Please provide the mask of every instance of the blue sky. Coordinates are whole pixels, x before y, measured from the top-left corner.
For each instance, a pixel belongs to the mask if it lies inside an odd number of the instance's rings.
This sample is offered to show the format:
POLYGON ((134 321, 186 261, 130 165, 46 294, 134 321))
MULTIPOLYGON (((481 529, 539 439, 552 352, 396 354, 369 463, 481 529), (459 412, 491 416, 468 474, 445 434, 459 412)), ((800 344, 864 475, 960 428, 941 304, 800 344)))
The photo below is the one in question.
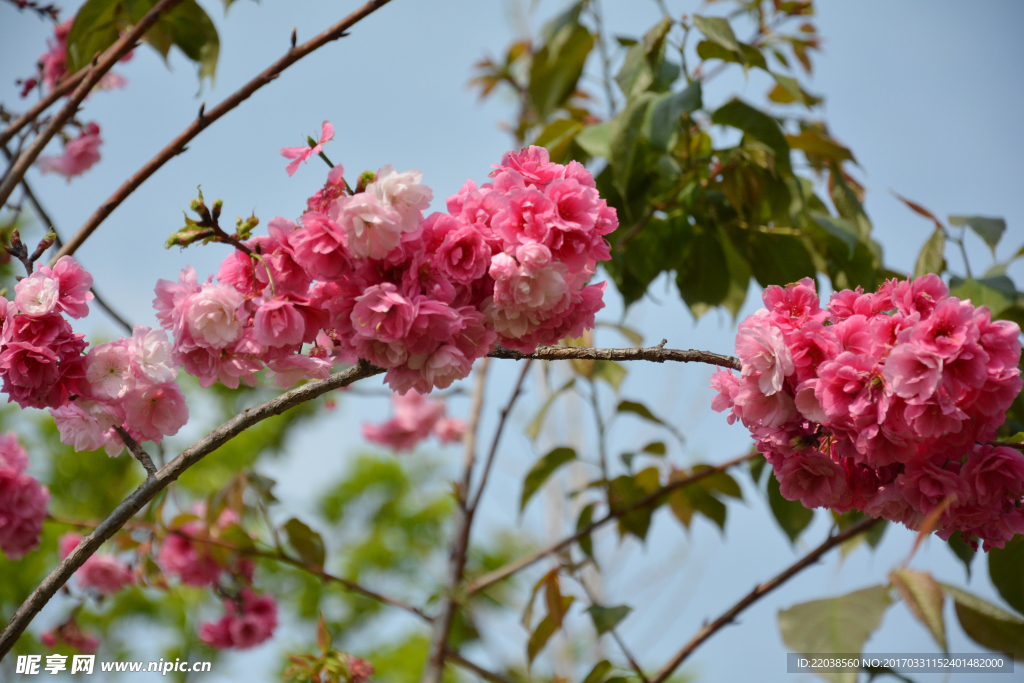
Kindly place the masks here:
MULTIPOLYGON (((191 262, 202 276, 216 270, 223 248, 164 251, 162 244, 200 185, 208 199, 223 197, 225 215, 296 216, 325 176, 322 165, 313 162, 288 179, 278 149, 298 144, 329 118, 338 134, 325 151, 351 174, 391 162, 397 169, 420 168, 435 191, 436 208, 469 177, 480 181, 512 142, 495 124, 512 113, 512 100, 498 96, 481 105, 466 87, 472 64, 487 53, 498 54, 515 35, 560 9, 560 0, 542 0, 532 18, 522 9, 530 3, 471 0, 397 0, 351 30, 352 34, 305 59, 200 136, 118 209, 76 255, 93 273, 98 287, 130 320, 153 325, 152 285, 191 262)), ((1018 71, 1024 60, 1024 5, 1011 1, 925 0, 838 2, 818 2, 824 45, 809 89, 827 97, 825 114, 833 134, 855 151, 868 192, 866 206, 890 267, 908 272, 933 226, 898 203, 890 189, 917 200, 939 214, 976 213, 1005 217, 1009 226, 998 255, 1005 259, 1024 243, 1020 161, 1024 156, 1024 96, 1018 71)), ((172 53, 168 69, 146 48, 118 70, 131 81, 125 90, 93 95, 83 118, 100 122, 105 140, 102 164, 69 184, 53 176, 28 175, 63 234, 70 234, 122 181, 191 121, 202 101, 213 106, 286 50, 292 26, 305 41, 357 5, 353 2, 238 1, 225 18, 219 2, 202 0, 221 32, 221 57, 215 86, 198 89, 190 63, 172 53)), ((601 590, 608 604, 629 603, 635 611, 623 624, 623 635, 645 666, 656 668, 708 618, 716 616, 755 583, 777 572, 828 532, 823 514, 794 550, 769 516, 766 505, 748 486, 746 503, 731 505, 725 538, 703 521, 688 534, 663 510, 645 546, 608 535, 598 543, 607 572, 601 590)), ((792 604, 880 583, 911 547, 912 533, 891 529, 877 554, 859 550, 841 563, 836 555, 761 602, 697 652, 687 669, 705 680, 803 681, 785 673, 784 649, 775 622, 776 611, 792 604)), ((750 442, 745 431, 710 411, 707 368, 633 366, 622 393, 654 407, 686 435, 685 446, 673 445, 669 458, 680 464, 722 461, 744 452, 750 442)), ((267 464, 280 480, 285 504, 294 512, 311 512, 308 471, 317 471, 325 482, 344 471, 347 457, 359 449, 358 424, 386 410, 385 400, 360 396, 294 439, 288 459, 267 464)), ((516 428, 501 453, 480 525, 481 534, 515 525, 520 482, 536 457, 557 444, 592 445, 592 439, 564 426, 588 421, 584 405, 568 401, 535 445, 520 434, 538 406, 537 386, 512 416, 516 428)), ((654 343, 667 337, 669 346, 731 352, 734 329, 731 318, 713 312, 696 323, 666 283, 657 282, 648 298, 628 311, 627 321, 654 343)), ((2 3, 0 11, 0 100, 11 104, 17 99, 13 78, 29 74, 49 32, 47 25, 2 3)), ((866 648, 875 652, 936 652, 935 646, 902 606, 896 606, 866 648)), ((616 34, 639 35, 661 16, 656 3, 646 0, 604 0, 606 23, 616 34)), ((496 623, 495 633, 474 656, 480 661, 522 660, 527 634, 513 621, 496 623)), ((533 504, 518 528, 538 539, 562 535, 570 523, 549 497, 533 504)), ((769 85, 758 74, 717 78, 706 90, 705 102, 718 103, 736 94, 760 102, 769 85)), ((926 543, 913 565, 964 586, 964 571, 941 542, 926 543)), ((611 451, 620 452, 668 435, 627 417, 616 428, 611 451)), ((499 361, 490 379, 488 429, 517 369, 499 361)), ((234 658, 232 671, 246 669, 267 679, 276 644, 251 659, 234 658)), ((947 608, 952 650, 975 652, 947 608)), ((978 239, 968 247, 975 271, 988 267, 991 257, 978 239)), ((969 589, 994 596, 980 560, 969 589)), ((100 336, 117 330, 97 315, 82 329, 100 336)), ((622 305, 612 293, 603 319, 619 320, 622 305)), ((703 11, 697 3, 667 2, 674 14, 703 11)), ((598 332, 599 345, 623 345, 614 333, 598 332)), ((556 639, 550 649, 556 668, 566 644, 556 639)), ((1024 283, 1024 268, 1018 263, 1009 273, 1024 283)), ((743 315, 758 307, 754 288, 743 315)), ((573 472, 555 486, 569 487, 573 472)), ((294 642, 312 634, 287 634, 294 642)), ((456 398, 452 412, 466 411, 456 398)))

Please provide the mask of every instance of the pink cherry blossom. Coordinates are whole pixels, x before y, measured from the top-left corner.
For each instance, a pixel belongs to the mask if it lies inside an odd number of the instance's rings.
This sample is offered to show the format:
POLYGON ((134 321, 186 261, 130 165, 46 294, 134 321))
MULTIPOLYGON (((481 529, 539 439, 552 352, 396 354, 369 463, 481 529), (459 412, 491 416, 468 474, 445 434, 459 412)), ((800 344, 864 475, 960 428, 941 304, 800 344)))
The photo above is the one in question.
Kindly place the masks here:
MULTIPOLYGON (((95 553, 90 555, 78 570, 74 574, 80 587, 87 590, 92 590, 101 595, 113 595, 127 586, 132 585, 134 581, 130 568, 125 564, 112 555, 104 553, 95 553)), ((59 541, 60 558, 65 559, 78 545, 82 539, 82 535, 71 533, 63 535, 59 541)))
POLYGON ((207 283, 198 292, 188 297, 183 314, 190 334, 198 345, 213 349, 221 349, 236 341, 241 335, 244 322, 240 309, 244 302, 243 297, 233 288, 227 286, 207 283))
POLYGON ((242 590, 240 601, 225 600, 225 616, 217 622, 205 623, 200 626, 199 635, 203 642, 216 649, 249 649, 271 638, 277 625, 277 606, 272 597, 268 595, 257 597, 249 588, 242 590))
POLYGON ((402 232, 408 232, 416 228, 423 217, 424 210, 428 208, 433 197, 432 189, 422 184, 423 172, 415 170, 399 173, 389 164, 385 164, 378 172, 375 180, 366 187, 366 193, 373 195, 381 206, 397 212, 400 217, 402 232))
POLYGON ((39 270, 15 284, 15 303, 22 314, 33 316, 42 316, 51 313, 56 306, 59 296, 59 282, 39 270))
POLYGON ((17 435, 12 432, 8 432, 0 435, 0 469, 4 468, 16 471, 21 471, 28 467, 28 455, 24 448, 19 441, 17 435))
POLYGON ((124 398, 127 431, 138 440, 160 442, 164 436, 174 435, 188 420, 188 410, 183 392, 174 381, 137 389, 127 394, 124 398))
POLYGON ((816 451, 808 449, 800 452, 784 460, 782 467, 776 471, 782 496, 790 500, 799 500, 807 508, 825 507, 840 507, 849 493, 844 469, 828 457, 816 451))
POLYGON ((55 173, 65 176, 69 183, 71 178, 82 174, 100 160, 99 147, 103 144, 98 124, 90 123, 80 132, 79 137, 66 143, 63 152, 60 156, 40 155, 36 162, 42 174, 55 173))
POLYGON ((352 196, 344 196, 332 203, 329 209, 328 216, 341 230, 348 253, 357 258, 369 258, 380 259, 399 246, 403 233, 412 230, 415 226, 409 227, 403 221, 401 214, 381 202, 375 195, 365 192, 352 196))
POLYGON ((334 127, 328 121, 324 121, 322 125, 322 131, 320 139, 314 146, 304 146, 287 148, 282 148, 280 154, 286 158, 294 160, 287 165, 286 170, 289 176, 294 175, 300 164, 305 162, 312 156, 320 154, 324 145, 332 139, 334 135, 334 127))
POLYGON ((10 560, 19 560, 38 546, 44 521, 48 514, 47 505, 50 498, 48 490, 35 479, 18 468, 0 466, 0 550, 10 560))

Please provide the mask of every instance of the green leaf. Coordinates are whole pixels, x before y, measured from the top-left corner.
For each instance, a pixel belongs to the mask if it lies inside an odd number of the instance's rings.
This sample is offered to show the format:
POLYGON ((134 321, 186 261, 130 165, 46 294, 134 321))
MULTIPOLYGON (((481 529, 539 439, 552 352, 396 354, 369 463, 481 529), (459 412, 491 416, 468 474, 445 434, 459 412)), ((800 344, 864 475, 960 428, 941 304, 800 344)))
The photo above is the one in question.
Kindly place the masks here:
POLYGON ((846 219, 835 217, 822 213, 812 213, 811 216, 814 221, 828 233, 842 241, 848 248, 848 258, 853 258, 856 245, 860 242, 860 236, 855 225, 846 219))
POLYGON ((733 99, 714 112, 712 116, 713 123, 736 128, 767 145, 775 152, 777 166, 788 172, 791 168, 790 161, 790 149, 782 130, 777 121, 770 116, 738 99, 733 99))
POLYGON ((1012 305, 1017 297, 1012 280, 1005 275, 976 279, 950 278, 950 294, 964 300, 968 299, 976 306, 988 306, 994 318, 1012 305))
POLYGON ((735 52, 710 41, 705 40, 698 43, 696 49, 698 55, 702 60, 719 59, 728 62, 740 64, 746 66, 756 67, 768 71, 767 63, 761 51, 751 45, 740 43, 740 52, 735 52))
POLYGON ((998 243, 1006 228, 1006 221, 1002 218, 997 218, 977 216, 949 215, 948 220, 949 224, 958 227, 968 227, 972 230, 986 242, 994 254, 998 243))
POLYGON ((642 403, 626 400, 621 400, 616 409, 618 413, 631 413, 651 422, 661 425, 670 431, 681 442, 685 441, 684 437, 678 431, 674 426, 664 421, 656 416, 642 403))
POLYGON ((629 606, 623 605, 612 607, 606 607, 598 605, 593 605, 585 610, 590 615, 599 636, 604 634, 614 629, 621 621, 625 619, 632 610, 629 606))
POLYGON ((1005 548, 989 550, 988 556, 989 574, 993 584, 997 589, 1001 597, 1019 613, 1024 613, 1024 536, 1019 535, 1005 544, 1005 548))
POLYGON ((945 247, 945 235, 941 230, 936 229, 932 236, 927 240, 920 253, 916 263, 914 274, 916 279, 930 273, 941 274, 945 267, 944 253, 945 247))
MULTIPOLYGON (((579 515, 576 526, 576 534, 593 523, 593 514, 596 503, 590 503, 583 508, 579 515)), ((593 543, 591 535, 587 534, 579 539, 578 543, 582 551, 593 560, 595 559, 593 553, 593 543)))
MULTIPOLYGON (((144 35, 144 40, 152 45, 166 59, 171 46, 177 46, 187 58, 197 64, 200 82, 208 77, 213 83, 219 56, 219 38, 215 25, 196 0, 185 0, 161 16, 151 29, 144 35)), ((137 22, 156 4, 156 0, 122 0, 124 6, 133 21, 137 22)))
MULTIPOLYGON (((614 511, 622 510, 630 507, 654 492, 659 486, 657 468, 648 468, 638 473, 634 476, 621 475, 608 483, 608 499, 609 507, 614 511)), ((655 504, 651 504, 630 512, 619 518, 619 526, 620 534, 630 533, 644 541, 649 528, 655 504)))
POLYGON ((524 480, 520 509, 522 511, 533 496, 549 477, 561 466, 576 459, 576 454, 573 449, 565 447, 559 447, 552 450, 537 461, 524 480))
POLYGON ((620 363, 614 361, 602 360, 597 360, 595 364, 591 379, 600 379, 606 382, 616 391, 618 391, 627 374, 626 368, 620 363))
MULTIPOLYGON (((771 72, 778 85, 769 95, 769 99, 782 103, 788 103, 799 102, 809 109, 822 102, 822 98, 808 93, 801 87, 797 79, 777 73, 771 72)), ((831 151, 845 150, 847 155, 853 158, 848 149, 834 143, 831 151)))
POLYGON ((947 544, 950 549, 964 565, 969 580, 971 576, 971 564, 976 554, 975 550, 963 540, 961 533, 958 529, 948 540, 947 544))
MULTIPOLYGON (((778 621, 783 640, 792 652, 820 655, 861 653, 866 640, 878 628, 885 613, 891 602, 887 586, 874 586, 845 595, 799 604, 778 613, 778 621)), ((823 673, 819 674, 835 683, 854 683, 857 679, 858 671, 823 673)))
POLYGON ((638 150, 639 138, 648 107, 659 96, 655 93, 644 92, 628 102, 626 106, 611 122, 609 149, 610 155, 608 159, 613 173, 613 183, 623 197, 626 197, 638 150))
POLYGON ((561 387, 548 397, 545 402, 526 428, 526 433, 533 442, 537 439, 543 426, 546 415, 556 399, 563 393, 573 387, 575 383, 575 378, 569 380, 561 387))
POLYGON ((681 117, 702 107, 701 81, 694 81, 683 90, 677 93, 670 91, 657 96, 651 103, 647 111, 642 130, 644 136, 654 148, 664 151, 669 150, 673 136, 678 130, 681 117))
POLYGON ((847 160, 855 161, 853 154, 848 148, 840 144, 817 128, 810 127, 803 129, 799 135, 787 135, 786 139, 791 148, 803 151, 807 154, 826 158, 830 160, 839 162, 847 160))
POLYGON ((599 124, 584 127, 577 135, 575 139, 576 143, 585 151, 592 156, 598 157, 606 160, 611 158, 610 144, 613 127, 613 121, 606 121, 599 124))
POLYGON ((291 518, 283 527, 288 542, 296 551, 303 562, 318 568, 322 568, 325 560, 325 548, 321 536, 297 518, 291 518))
POLYGON ((943 612, 944 594, 941 587, 930 574, 906 569, 893 571, 889 576, 893 586, 898 592, 912 613, 929 631, 944 652, 948 652, 943 612))
POLYGON ((613 665, 607 660, 602 660, 595 665, 583 681, 583 683, 602 683, 605 681, 605 677, 612 671, 613 665))
POLYGON ((673 24, 669 17, 665 17, 646 33, 642 42, 635 44, 628 49, 622 65, 615 78, 627 100, 631 100, 643 92, 651 88, 664 90, 678 75, 678 67, 664 63, 665 39, 673 24))
POLYGON ((548 150, 553 161, 568 161, 568 152, 575 137, 583 128, 583 124, 579 121, 568 119, 557 119, 544 128, 532 144, 544 147, 548 150))
MULTIPOLYGON (((527 647, 528 661, 531 666, 536 656, 540 652, 557 629, 554 621, 549 614, 544 617, 531 635, 527 647)), ((562 614, 566 613, 575 599, 571 596, 564 596, 562 599, 562 614)))
POLYGON ((740 45, 727 19, 719 17, 709 17, 698 15, 693 16, 694 23, 698 30, 712 42, 726 49, 739 54, 741 51, 740 45))
POLYGON ((775 519, 791 541, 795 543, 801 532, 808 527, 813 519, 814 512, 806 508, 798 501, 790 501, 782 496, 779 483, 775 476, 769 476, 767 484, 769 504, 775 519))
POLYGON ((531 65, 528 96, 541 121, 545 120, 573 94, 587 58, 594 44, 594 36, 574 19, 565 22, 554 32, 542 48, 535 54, 531 65))
POLYGON ((747 254, 754 277, 763 288, 772 285, 785 285, 796 282, 805 277, 815 278, 816 272, 814 262, 803 239, 794 235, 761 232, 753 231, 747 243, 747 254))
POLYGON ((636 347, 642 346, 643 342, 643 336, 635 329, 626 325, 603 321, 598 321, 595 326, 613 329, 620 333, 632 343, 636 347))
POLYGON ((963 629, 971 639, 986 648, 1007 654, 1019 661, 1024 661, 1024 620, 972 594, 947 584, 941 585, 949 596, 953 598, 958 619, 963 629))
POLYGON ((101 53, 119 40, 123 17, 120 0, 87 0, 78 10, 66 39, 66 64, 69 74, 73 74, 90 63, 94 56, 101 53))
MULTIPOLYGON (((733 477, 726 472, 722 471, 718 471, 700 480, 699 485, 703 488, 710 492, 720 493, 726 496, 740 500, 743 499, 742 492, 738 484, 733 477)), ((692 469, 693 473, 696 474, 712 469, 712 466, 704 464, 697 464, 692 469)))
POLYGON ((710 306, 721 304, 729 294, 731 283, 728 260, 721 236, 718 231, 705 229, 696 232, 691 240, 685 257, 677 269, 676 285, 684 301, 691 309, 696 317, 710 306))

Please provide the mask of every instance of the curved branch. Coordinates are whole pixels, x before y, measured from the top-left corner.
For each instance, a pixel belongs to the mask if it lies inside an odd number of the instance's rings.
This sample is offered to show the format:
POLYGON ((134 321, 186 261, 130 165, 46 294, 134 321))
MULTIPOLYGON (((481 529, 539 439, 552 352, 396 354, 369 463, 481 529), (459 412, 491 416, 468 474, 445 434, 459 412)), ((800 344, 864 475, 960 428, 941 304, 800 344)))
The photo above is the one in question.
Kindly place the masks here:
POLYGON ((39 611, 96 550, 145 505, 190 467, 246 429, 261 421, 335 389, 344 387, 360 379, 378 374, 385 371, 361 360, 356 366, 325 379, 309 383, 287 392, 276 398, 254 407, 246 409, 185 450, 142 484, 131 494, 50 573, 16 611, 0 635, 0 660, 8 653, 32 619, 39 611))
POLYGON ((155 24, 161 13, 179 4, 182 0, 160 0, 134 27, 102 54, 93 59, 91 66, 82 70, 87 72, 81 82, 77 85, 66 103, 37 136, 25 151, 19 154, 0 183, 0 206, 3 206, 28 169, 52 138, 62 129, 64 125, 77 111, 81 103, 105 74, 113 67, 115 63, 131 50, 149 28, 155 24))
POLYGON ((867 518, 830 537, 824 542, 795 563, 768 581, 759 585, 714 621, 702 627, 692 639, 651 679, 651 683, 662 683, 667 680, 683 661, 706 640, 718 630, 734 621, 739 614, 752 604, 787 581, 801 571, 819 560, 822 555, 845 541, 869 530, 882 520, 878 518, 867 518))
POLYGON ((702 470, 688 477, 670 483, 631 505, 611 511, 603 517, 571 535, 546 548, 509 563, 470 582, 465 589, 466 596, 471 595, 512 575, 549 555, 556 553, 585 537, 595 530, 614 520, 627 514, 655 503, 668 493, 696 482, 741 463, 756 457, 758 453, 750 453, 717 466, 702 470))
POLYGON ((200 109, 199 115, 188 127, 118 188, 89 218, 55 255, 53 261, 62 256, 73 254, 84 242, 120 204, 160 168, 171 159, 185 151, 187 143, 214 122, 238 106, 261 88, 274 80, 288 67, 324 45, 344 36, 346 30, 391 0, 371 0, 314 38, 300 45, 291 47, 286 54, 211 110, 200 109))

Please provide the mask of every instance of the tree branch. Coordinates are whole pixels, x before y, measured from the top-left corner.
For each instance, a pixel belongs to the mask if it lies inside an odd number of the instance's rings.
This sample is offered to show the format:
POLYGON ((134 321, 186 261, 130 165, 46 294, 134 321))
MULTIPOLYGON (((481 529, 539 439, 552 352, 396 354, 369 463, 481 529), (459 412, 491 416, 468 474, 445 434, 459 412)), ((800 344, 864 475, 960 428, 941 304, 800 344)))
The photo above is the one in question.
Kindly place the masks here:
POLYGON ((363 360, 356 365, 327 379, 307 383, 260 405, 246 409, 182 452, 141 485, 131 494, 49 574, 16 611, 0 635, 0 660, 6 655, 37 613, 97 549, 161 491, 174 481, 186 470, 238 434, 261 421, 335 389, 344 387, 360 379, 385 372, 363 360))
POLYGON ((118 434, 124 444, 135 459, 139 461, 147 472, 147 479, 156 476, 157 470, 149 455, 135 439, 125 430, 123 426, 114 425, 114 429, 118 434))
POLYGON ((469 546, 470 533, 475 510, 469 503, 473 469, 475 462, 476 440, 484 398, 489 358, 484 358, 476 373, 467 428, 464 437, 464 459, 462 477, 456 491, 458 502, 447 570, 447 579, 439 613, 435 619, 428 655, 420 683, 441 683, 447 647, 447 641, 453 618, 458 606, 455 594, 463 577, 469 546))
POLYGON ((54 260, 61 256, 73 254, 116 208, 163 165, 186 149, 186 145, 208 126, 238 106, 258 90, 273 81, 288 67, 324 45, 344 36, 346 30, 390 1, 386 0, 371 0, 325 31, 301 45, 291 47, 285 55, 208 112, 202 109, 196 119, 180 134, 118 188, 89 218, 58 252, 54 260))
POLYGON ((867 518, 830 537, 824 542, 795 563, 770 580, 757 586, 749 593, 714 621, 702 627, 692 639, 651 679, 651 683, 662 683, 667 680, 683 661, 706 640, 718 630, 734 621, 739 614, 752 604, 787 581, 801 571, 818 561, 822 555, 845 541, 870 529, 882 520, 878 518, 867 518))
POLYGON ((77 111, 80 104, 104 75, 129 51, 133 48, 149 28, 155 24, 161 13, 179 4, 182 0, 160 0, 135 26, 101 55, 94 58, 91 66, 84 69, 87 73, 72 93, 67 102, 36 137, 26 150, 17 157, 0 183, 0 206, 3 206, 28 169, 52 138, 62 129, 64 125, 77 111))
POLYGON ((503 580, 538 561, 571 545, 607 523, 636 510, 653 504, 670 492, 701 480, 718 472, 724 471, 736 465, 756 457, 758 453, 752 453, 734 459, 720 465, 703 470, 683 479, 670 483, 631 505, 611 511, 601 518, 573 534, 546 548, 509 563, 470 582, 465 589, 465 595, 471 595, 503 580))
POLYGON ((89 70, 83 69, 62 79, 49 93, 27 111, 9 124, 0 134, 0 144, 5 144, 12 139, 23 128, 34 121, 48 108, 66 94, 72 91, 85 77, 89 70))
POLYGON ((474 663, 464 658, 459 654, 450 650, 446 652, 446 659, 460 667, 469 671, 476 675, 480 678, 491 683, 511 683, 510 680, 495 673, 485 669, 474 663))
POLYGON ((685 362, 698 362, 741 371, 741 363, 737 358, 705 351, 666 349, 661 346, 641 348, 603 349, 571 347, 540 347, 535 352, 527 354, 498 347, 489 356, 496 358, 516 360, 534 359, 543 360, 588 359, 597 360, 626 361, 642 360, 661 363, 666 361, 685 362))
POLYGON ((498 447, 508 416, 520 394, 526 376, 532 361, 528 360, 524 366, 516 383, 512 394, 507 404, 501 412, 498 425, 494 435, 489 453, 485 463, 478 489, 469 507, 474 512, 478 506, 488 479, 489 473, 495 460, 498 447))

